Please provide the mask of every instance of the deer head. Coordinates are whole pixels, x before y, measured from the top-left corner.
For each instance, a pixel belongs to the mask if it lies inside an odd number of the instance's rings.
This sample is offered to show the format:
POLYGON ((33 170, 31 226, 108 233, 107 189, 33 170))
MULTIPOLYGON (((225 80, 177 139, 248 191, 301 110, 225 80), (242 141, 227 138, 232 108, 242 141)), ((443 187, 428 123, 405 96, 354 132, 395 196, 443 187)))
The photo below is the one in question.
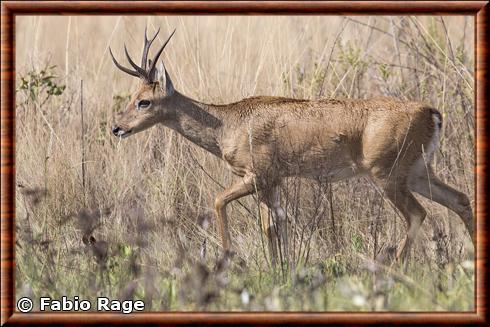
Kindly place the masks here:
POLYGON ((159 33, 160 29, 156 32, 152 39, 148 39, 146 28, 145 31, 145 37, 141 63, 139 67, 131 58, 127 50, 126 46, 124 46, 125 53, 128 61, 134 70, 129 69, 118 63, 113 54, 111 48, 108 49, 115 65, 124 72, 141 80, 139 87, 132 95, 124 113, 116 124, 112 127, 112 133, 118 137, 124 138, 149 128, 159 122, 165 120, 167 116, 171 115, 171 110, 165 105, 167 98, 174 93, 172 82, 162 62, 156 67, 157 62, 165 47, 175 32, 175 29, 156 53, 153 59, 148 59, 149 50, 151 45, 159 33))

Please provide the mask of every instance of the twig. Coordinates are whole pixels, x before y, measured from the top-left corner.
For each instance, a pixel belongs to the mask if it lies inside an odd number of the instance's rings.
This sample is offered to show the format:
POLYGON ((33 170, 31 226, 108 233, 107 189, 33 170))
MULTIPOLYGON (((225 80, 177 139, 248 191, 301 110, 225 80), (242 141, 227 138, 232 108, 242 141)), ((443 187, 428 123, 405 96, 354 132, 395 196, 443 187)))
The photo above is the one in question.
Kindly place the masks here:
POLYGON ((84 79, 80 80, 80 102, 81 124, 81 135, 82 145, 82 161, 81 165, 82 171, 82 183, 83 193, 84 207, 86 204, 86 199, 85 168, 85 137, 84 124, 83 103, 83 80, 84 79))
MULTIPOLYGON (((347 25, 347 23, 343 23, 341 28, 339 32, 337 34, 333 44, 325 70, 325 74, 327 73, 330 66, 330 64, 333 59, 332 60, 333 53, 336 47, 338 41, 345 28, 347 25)), ((323 96, 325 81, 325 79, 323 79, 322 84, 319 91, 318 96, 318 97, 322 97, 323 96)))

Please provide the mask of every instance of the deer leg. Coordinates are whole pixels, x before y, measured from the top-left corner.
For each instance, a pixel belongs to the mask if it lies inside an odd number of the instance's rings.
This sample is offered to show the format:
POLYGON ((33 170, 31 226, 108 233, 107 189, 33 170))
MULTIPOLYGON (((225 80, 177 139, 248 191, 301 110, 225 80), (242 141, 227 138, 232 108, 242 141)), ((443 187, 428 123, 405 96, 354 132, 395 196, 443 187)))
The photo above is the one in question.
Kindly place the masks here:
POLYGON ((429 166, 427 171, 425 168, 417 171, 416 175, 409 180, 409 188, 423 196, 444 206, 456 213, 462 220, 471 238, 475 246, 474 230, 473 213, 469 199, 464 193, 458 191, 439 180, 434 174, 429 166))
POLYGON ((275 228, 273 227, 271 211, 274 209, 270 208, 267 202, 261 201, 260 206, 260 216, 262 231, 266 239, 268 249, 271 260, 272 267, 276 267, 278 255, 277 242, 277 235, 275 232, 275 228))
POLYGON ((426 216, 426 211, 407 188, 403 190, 399 190, 394 193, 389 194, 388 197, 400 211, 405 218, 407 226, 407 234, 397 254, 397 259, 401 260, 405 264, 407 260, 413 243, 426 216))
POLYGON ((274 228, 277 235, 276 240, 277 245, 279 249, 282 247, 282 253, 280 253, 283 258, 288 258, 288 238, 287 233, 286 214, 284 210, 280 204, 280 191, 279 187, 275 187, 271 195, 271 200, 273 211, 273 230, 274 228))
POLYGON ((282 255, 285 255, 288 248, 287 244, 286 225, 285 223, 286 217, 284 210, 280 205, 280 191, 278 187, 274 187, 268 192, 263 192, 261 197, 260 214, 262 229, 265 234, 268 244, 269 253, 271 257, 272 266, 275 268, 279 254, 279 247, 282 245, 284 251, 282 255))
POLYGON ((254 184, 253 185, 254 175, 245 175, 242 179, 238 181, 218 195, 215 201, 215 210, 221 234, 222 240, 222 245, 225 251, 231 251, 231 239, 228 226, 228 221, 226 212, 226 208, 227 204, 244 196, 251 194, 255 191, 254 184))
POLYGON ((402 244, 397 253, 397 259, 406 264, 412 245, 414 242, 418 232, 426 216, 426 211, 420 204, 409 190, 407 184, 402 180, 398 179, 391 181, 391 180, 384 183, 379 183, 380 186, 384 187, 385 193, 388 198, 401 213, 405 219, 407 227, 407 233, 402 244))

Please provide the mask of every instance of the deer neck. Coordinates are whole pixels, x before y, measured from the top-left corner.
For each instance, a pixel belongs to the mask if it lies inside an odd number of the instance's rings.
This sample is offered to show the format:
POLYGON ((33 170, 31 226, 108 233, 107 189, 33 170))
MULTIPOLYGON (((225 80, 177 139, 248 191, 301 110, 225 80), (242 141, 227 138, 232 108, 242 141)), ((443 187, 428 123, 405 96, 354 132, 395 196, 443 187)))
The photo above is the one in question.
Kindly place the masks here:
POLYGON ((173 119, 165 120, 163 124, 173 129, 190 141, 217 156, 221 158, 221 150, 218 142, 221 129, 223 124, 222 120, 218 118, 212 105, 205 104, 189 98, 175 91, 175 93, 169 100, 174 112, 173 119))

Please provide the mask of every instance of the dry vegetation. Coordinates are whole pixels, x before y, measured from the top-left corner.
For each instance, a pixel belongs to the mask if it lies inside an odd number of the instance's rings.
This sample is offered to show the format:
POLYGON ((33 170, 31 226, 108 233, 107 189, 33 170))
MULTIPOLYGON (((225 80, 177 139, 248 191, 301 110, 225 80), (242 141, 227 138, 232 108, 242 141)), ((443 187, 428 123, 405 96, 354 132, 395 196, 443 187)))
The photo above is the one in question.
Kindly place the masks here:
POLYGON ((274 95, 313 99, 322 97, 363 98, 381 95, 424 101, 439 109, 444 117, 441 145, 434 159, 435 171, 444 181, 468 194, 474 207, 474 122, 473 17, 50 17, 17 17, 16 44, 17 93, 16 224, 17 295, 90 298, 101 297, 145 299, 147 310, 334 310, 474 310, 473 248, 457 215, 438 205, 421 199, 429 212, 406 272, 395 266, 392 270, 382 265, 404 235, 404 221, 365 177, 328 186, 290 178, 282 189, 282 203, 288 210, 289 255, 282 258, 282 265, 275 270, 270 267, 260 232, 256 199, 249 197, 229 207, 232 235, 237 254, 231 262, 221 258, 218 235, 212 209, 213 197, 233 179, 223 163, 169 130, 159 126, 121 142, 112 136, 109 127, 138 81, 114 68, 107 50, 110 44, 118 58, 123 58, 123 41, 131 53, 139 56, 145 25, 151 32, 162 26, 159 42, 175 27, 178 31, 162 55, 178 91, 205 102, 226 103, 254 95, 274 95))

